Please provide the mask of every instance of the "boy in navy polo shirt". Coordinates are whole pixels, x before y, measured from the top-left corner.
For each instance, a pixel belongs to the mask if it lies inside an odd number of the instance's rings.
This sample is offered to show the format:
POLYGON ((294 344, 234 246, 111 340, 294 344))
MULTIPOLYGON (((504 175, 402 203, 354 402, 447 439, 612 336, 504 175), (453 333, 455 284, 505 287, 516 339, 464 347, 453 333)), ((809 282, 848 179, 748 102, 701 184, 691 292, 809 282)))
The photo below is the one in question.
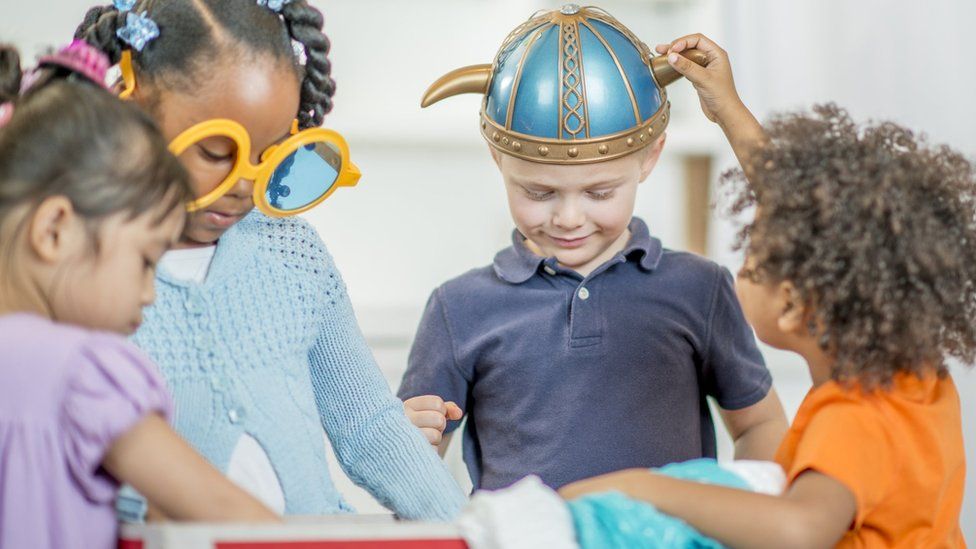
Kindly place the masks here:
POLYGON ((429 88, 424 105, 467 91, 486 93, 480 125, 503 177, 515 226, 512 245, 499 253, 492 265, 469 272, 437 288, 427 304, 399 393, 411 418, 441 448, 466 410, 463 454, 475 488, 498 489, 533 473, 554 489, 580 479, 630 467, 652 467, 716 454, 714 426, 705 397, 714 396, 734 441, 737 459, 771 459, 786 429, 786 419, 754 339, 737 302, 729 272, 696 255, 666 249, 633 214, 637 186, 649 176, 662 151, 669 107, 663 87, 678 77, 666 62, 652 61, 650 50, 621 24, 601 10, 571 5, 535 16, 510 34, 492 65, 466 67, 445 76, 429 88))

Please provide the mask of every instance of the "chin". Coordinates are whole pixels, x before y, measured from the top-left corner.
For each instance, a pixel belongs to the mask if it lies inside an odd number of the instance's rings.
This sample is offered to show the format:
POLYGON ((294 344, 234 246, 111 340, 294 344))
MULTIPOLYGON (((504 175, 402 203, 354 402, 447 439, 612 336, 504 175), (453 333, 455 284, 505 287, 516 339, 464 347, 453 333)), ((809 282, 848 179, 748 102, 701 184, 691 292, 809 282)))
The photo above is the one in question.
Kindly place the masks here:
POLYGON ((197 244, 204 245, 214 245, 226 231, 222 229, 210 228, 193 228, 184 232, 184 240, 197 244))

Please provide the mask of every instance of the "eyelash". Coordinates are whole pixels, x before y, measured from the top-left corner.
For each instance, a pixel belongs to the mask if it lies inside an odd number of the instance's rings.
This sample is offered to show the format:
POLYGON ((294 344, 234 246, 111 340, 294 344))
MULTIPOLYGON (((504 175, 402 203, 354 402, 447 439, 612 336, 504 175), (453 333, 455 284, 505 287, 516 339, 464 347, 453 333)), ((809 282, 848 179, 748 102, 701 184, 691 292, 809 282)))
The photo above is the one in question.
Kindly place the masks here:
POLYGON ((525 191, 529 199, 537 201, 542 201, 546 200, 552 196, 552 191, 541 192, 537 192, 526 189, 525 191))
POLYGON ((610 191, 606 191, 598 192, 594 191, 589 193, 591 197, 595 200, 606 200, 612 197, 614 193, 611 189, 610 191))
POLYGON ((214 154, 202 146, 198 146, 199 149, 203 157, 207 160, 214 162, 221 162, 228 161, 234 156, 230 154, 222 155, 214 154))

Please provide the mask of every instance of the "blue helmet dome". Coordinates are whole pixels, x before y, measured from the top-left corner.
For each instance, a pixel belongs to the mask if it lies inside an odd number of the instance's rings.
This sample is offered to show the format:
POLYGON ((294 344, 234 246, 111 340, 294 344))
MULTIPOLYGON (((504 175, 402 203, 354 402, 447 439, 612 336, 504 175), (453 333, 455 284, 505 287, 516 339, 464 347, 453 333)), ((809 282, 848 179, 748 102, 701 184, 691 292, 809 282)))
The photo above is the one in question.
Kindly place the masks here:
POLYGON ((561 9, 538 13, 508 34, 491 65, 477 65, 453 71, 431 86, 424 98, 424 106, 458 93, 473 92, 485 93, 481 114, 482 133, 493 146, 505 153, 532 161, 551 163, 588 163, 620 157, 648 145, 665 130, 668 119, 668 100, 664 86, 680 77, 662 58, 654 57, 649 48, 618 21, 601 9, 568 4, 561 9))

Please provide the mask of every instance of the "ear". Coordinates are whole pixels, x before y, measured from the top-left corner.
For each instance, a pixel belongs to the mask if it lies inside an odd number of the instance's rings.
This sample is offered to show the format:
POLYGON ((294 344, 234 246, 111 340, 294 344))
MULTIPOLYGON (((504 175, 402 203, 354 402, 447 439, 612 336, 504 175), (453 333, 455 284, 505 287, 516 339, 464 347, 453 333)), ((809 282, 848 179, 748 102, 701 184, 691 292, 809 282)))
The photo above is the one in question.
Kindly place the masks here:
POLYGON ((46 199, 36 208, 29 222, 28 239, 31 249, 43 262, 54 263, 64 256, 65 251, 75 246, 80 235, 78 219, 70 200, 63 196, 54 196, 46 199))
POLYGON ((647 179, 660 158, 666 139, 666 133, 660 136, 655 142, 645 148, 643 152, 644 156, 641 161, 639 182, 642 183, 647 179))
POLYGON ((777 285, 776 292, 775 303, 780 312, 777 321, 777 325, 780 331, 791 334, 801 334, 806 328, 806 321, 807 313, 806 306, 800 298, 799 294, 791 282, 785 281, 777 285))

